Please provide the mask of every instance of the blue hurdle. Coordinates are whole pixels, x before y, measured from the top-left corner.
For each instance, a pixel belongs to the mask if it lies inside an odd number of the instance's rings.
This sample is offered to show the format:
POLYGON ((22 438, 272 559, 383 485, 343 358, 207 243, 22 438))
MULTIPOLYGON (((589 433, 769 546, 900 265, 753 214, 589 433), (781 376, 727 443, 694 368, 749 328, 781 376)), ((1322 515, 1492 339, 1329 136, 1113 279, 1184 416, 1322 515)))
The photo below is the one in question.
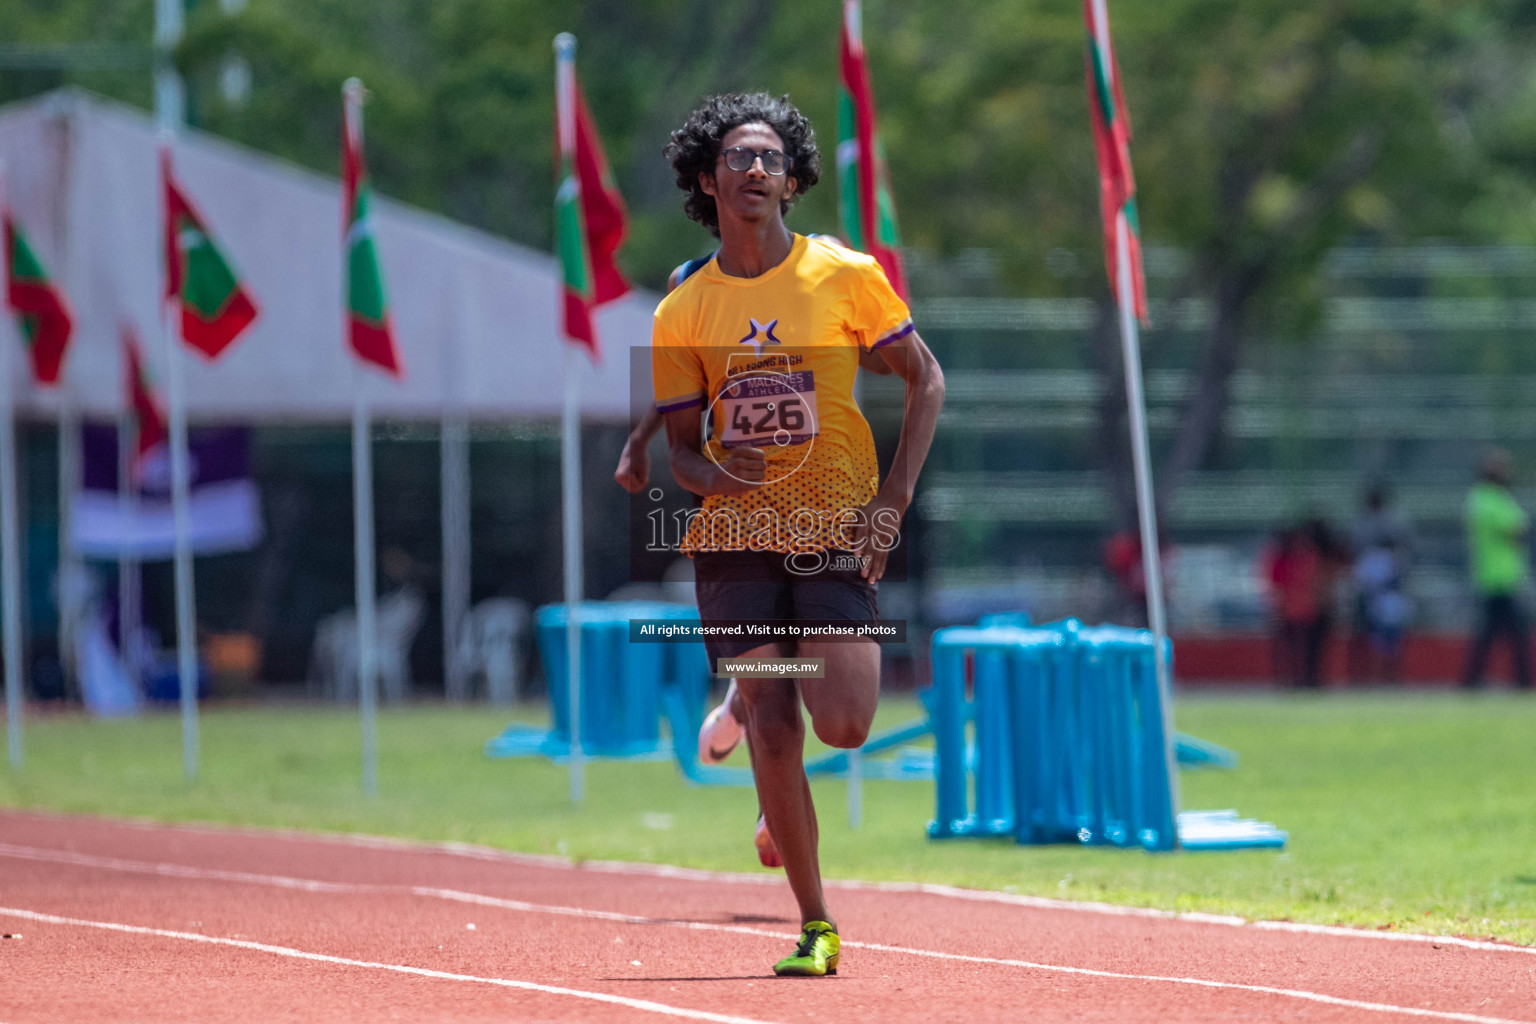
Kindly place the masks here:
MULTIPOLYGON (((664 694, 676 689, 684 706, 702 706, 709 690, 709 667, 702 643, 630 643, 628 622, 632 619, 698 620, 693 606, 655 602, 584 602, 576 608, 581 627, 582 661, 580 734, 584 753, 593 757, 663 759, 672 756, 672 740, 660 735, 659 722, 669 710, 664 694)), ((549 730, 515 724, 487 743, 484 751, 491 757, 544 756, 558 759, 568 755, 571 735, 566 638, 567 608, 561 603, 538 608, 535 618, 537 639, 547 678, 553 723, 549 730)))
MULTIPOLYGON (((936 745, 936 814, 927 831, 934 838, 1011 835, 1023 844, 1067 842, 1160 850, 1282 846, 1287 836, 1269 824, 1238 819, 1233 812, 1177 813, 1168 766, 1169 743, 1155 671, 1153 637, 1146 631, 1113 626, 1085 627, 1074 619, 1042 628, 1016 625, 1017 617, 990 617, 985 626, 948 628, 934 634, 931 712, 936 745), (967 758, 966 722, 972 723, 974 758, 967 758), (966 700, 967 667, 974 696, 966 700)), ((1189 737, 1177 738, 1181 763, 1233 764, 1231 753, 1189 737)))

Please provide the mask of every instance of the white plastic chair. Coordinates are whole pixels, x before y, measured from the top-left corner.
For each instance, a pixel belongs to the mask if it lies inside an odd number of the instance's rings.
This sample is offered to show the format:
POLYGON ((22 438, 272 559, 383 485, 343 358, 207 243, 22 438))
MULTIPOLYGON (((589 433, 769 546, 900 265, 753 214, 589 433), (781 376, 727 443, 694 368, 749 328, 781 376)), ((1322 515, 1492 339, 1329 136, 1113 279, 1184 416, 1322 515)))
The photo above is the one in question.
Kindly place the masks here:
POLYGON ((458 667, 473 688, 475 677, 484 676, 486 697, 493 704, 510 704, 515 702, 521 688, 523 640, 529 620, 529 606, 521 600, 509 598, 492 598, 477 603, 465 618, 455 650, 458 667))
MULTIPOLYGON (((410 689, 409 653, 425 615, 425 602, 420 592, 412 587, 404 587, 383 596, 376 606, 375 656, 382 699, 387 702, 403 701, 410 689)), ((322 620, 317 627, 309 673, 311 691, 318 689, 328 700, 349 701, 357 699, 359 674, 357 621, 354 609, 345 608, 322 620)))

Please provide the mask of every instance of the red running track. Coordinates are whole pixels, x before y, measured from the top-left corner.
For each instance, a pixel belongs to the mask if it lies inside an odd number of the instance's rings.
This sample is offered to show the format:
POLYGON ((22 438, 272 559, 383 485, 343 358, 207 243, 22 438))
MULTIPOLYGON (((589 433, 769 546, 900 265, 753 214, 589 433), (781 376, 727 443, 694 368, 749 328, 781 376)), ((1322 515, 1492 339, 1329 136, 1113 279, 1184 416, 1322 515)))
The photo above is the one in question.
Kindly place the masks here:
POLYGON ((243 1022, 661 1022, 670 1020, 779 1022, 1004 1021, 1222 1021, 1391 1022, 1412 1020, 1536 1024, 1536 949, 1490 943, 1201 918, 938 888, 834 884, 831 895, 845 944, 839 975, 822 979, 775 979, 769 966, 789 949, 799 928, 781 875, 737 876, 633 865, 571 864, 486 850, 357 838, 153 825, 0 811, 0 935, 0 973, 0 1024, 243 1022))

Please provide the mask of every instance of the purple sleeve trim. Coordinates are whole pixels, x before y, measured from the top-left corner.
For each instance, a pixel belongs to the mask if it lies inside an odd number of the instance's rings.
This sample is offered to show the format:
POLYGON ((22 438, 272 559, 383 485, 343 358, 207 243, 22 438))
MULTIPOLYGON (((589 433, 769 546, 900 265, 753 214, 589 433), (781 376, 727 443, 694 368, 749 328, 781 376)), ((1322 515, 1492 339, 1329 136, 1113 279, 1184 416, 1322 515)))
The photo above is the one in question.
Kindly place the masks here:
POLYGON ((692 407, 700 407, 704 405, 703 395, 695 395, 656 403, 657 410, 662 413, 678 411, 692 407))
POLYGON ((871 346, 871 350, 876 349, 900 339, 913 332, 916 326, 909 320, 903 326, 881 338, 871 346))

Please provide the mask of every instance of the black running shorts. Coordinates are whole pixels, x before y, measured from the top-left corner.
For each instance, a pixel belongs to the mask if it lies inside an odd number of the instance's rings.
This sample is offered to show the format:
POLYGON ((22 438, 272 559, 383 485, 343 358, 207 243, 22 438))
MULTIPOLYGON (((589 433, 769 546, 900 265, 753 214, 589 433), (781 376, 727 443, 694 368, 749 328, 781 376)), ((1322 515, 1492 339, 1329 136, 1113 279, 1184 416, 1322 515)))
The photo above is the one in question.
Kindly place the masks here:
MULTIPOLYGON (((788 556, 772 551, 719 551, 694 554, 697 603, 704 624, 729 624, 742 621, 786 621, 809 620, 878 623, 876 587, 860 575, 858 556, 834 550, 818 555, 788 556)), ((760 637, 708 636, 705 641, 712 670, 720 658, 735 658, 766 643, 760 637)))

